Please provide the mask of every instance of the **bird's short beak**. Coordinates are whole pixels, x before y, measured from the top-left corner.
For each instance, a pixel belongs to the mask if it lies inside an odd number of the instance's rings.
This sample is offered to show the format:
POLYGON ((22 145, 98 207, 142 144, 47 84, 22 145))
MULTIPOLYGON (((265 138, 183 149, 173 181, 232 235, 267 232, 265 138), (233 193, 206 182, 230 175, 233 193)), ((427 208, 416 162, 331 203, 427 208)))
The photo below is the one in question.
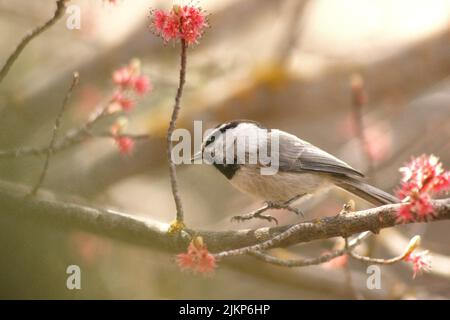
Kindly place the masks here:
POLYGON ((197 160, 201 160, 202 158, 202 152, 201 150, 199 151, 193 155, 192 159, 191 157, 191 162, 195 162, 197 160))

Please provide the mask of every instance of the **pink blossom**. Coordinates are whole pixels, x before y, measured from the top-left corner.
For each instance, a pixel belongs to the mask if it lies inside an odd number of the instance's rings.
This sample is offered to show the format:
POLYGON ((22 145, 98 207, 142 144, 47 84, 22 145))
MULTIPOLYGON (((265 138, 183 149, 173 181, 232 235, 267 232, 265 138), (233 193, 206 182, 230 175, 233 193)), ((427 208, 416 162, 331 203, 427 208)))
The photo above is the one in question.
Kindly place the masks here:
POLYGON ((118 137, 114 137, 114 139, 119 149, 119 152, 123 155, 131 154, 134 149, 134 140, 128 137, 122 136, 116 136, 118 137))
POLYGON ((405 202, 398 211, 398 220, 402 222, 415 221, 423 221, 434 215, 433 208, 430 201, 432 195, 439 192, 446 191, 450 188, 450 171, 443 171, 442 164, 438 158, 433 155, 428 156, 423 155, 414 159, 404 167, 400 168, 402 175, 402 184, 399 190, 397 190, 397 196, 405 202))
POLYGON ((185 40, 188 45, 197 43, 204 31, 204 29, 207 25, 205 13, 201 9, 191 6, 182 6, 174 5, 169 12, 165 12, 162 10, 154 10, 152 13, 152 25, 156 34, 160 36, 166 41, 181 39, 185 40))
POLYGON ((410 262, 413 264, 413 280, 418 274, 422 274, 422 272, 427 272, 431 270, 431 258, 427 251, 423 251, 421 252, 417 252, 419 253, 412 252, 405 257, 403 261, 410 262))
POLYGON ((113 72, 112 79, 114 83, 118 86, 120 91, 125 91, 130 89, 134 89, 135 93, 141 96, 152 90, 151 83, 149 77, 144 75, 140 75, 140 62, 137 60, 132 60, 128 65, 120 68, 113 72))
POLYGON ((124 66, 126 67, 122 67, 115 71, 114 72, 112 77, 114 84, 124 87, 131 85, 133 78, 132 69, 128 66, 124 66))
POLYGON ((190 6, 184 6, 179 9, 180 13, 180 17, 181 25, 180 30, 182 38, 189 44, 197 43, 198 39, 202 36, 203 30, 207 25, 204 13, 197 8, 190 6))
POLYGON ((195 272, 200 273, 207 274, 213 271, 216 267, 216 261, 214 256, 208 251, 206 246, 201 239, 201 237, 198 237, 189 243, 187 253, 182 253, 177 255, 176 260, 179 267, 183 269, 189 269, 195 272))
POLYGON ((136 93, 141 96, 152 90, 152 88, 150 80, 147 76, 139 76, 134 79, 133 86, 136 93))
POLYGON ((176 15, 166 13, 161 10, 157 10, 154 15, 154 20, 155 18, 154 24, 156 32, 159 35, 166 41, 171 41, 169 40, 176 39, 179 35, 179 21, 176 15))
POLYGON ((129 111, 134 107, 135 103, 132 99, 125 97, 123 97, 119 102, 120 105, 124 111, 129 111))
POLYGON ((153 10, 153 25, 157 33, 161 34, 164 32, 164 28, 166 25, 169 15, 162 10, 157 9, 159 10, 153 10))
POLYGON ((123 111, 129 111, 134 107, 135 103, 133 100, 127 97, 120 91, 119 91, 114 94, 113 101, 120 105, 123 111))

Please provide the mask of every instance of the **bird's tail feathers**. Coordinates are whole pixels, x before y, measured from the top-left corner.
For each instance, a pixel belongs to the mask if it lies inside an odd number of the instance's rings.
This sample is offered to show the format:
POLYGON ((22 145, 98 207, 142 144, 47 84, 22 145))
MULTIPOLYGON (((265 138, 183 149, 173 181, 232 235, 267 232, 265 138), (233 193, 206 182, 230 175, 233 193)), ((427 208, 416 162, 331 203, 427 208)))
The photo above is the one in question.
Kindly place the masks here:
POLYGON ((349 192, 354 194, 363 199, 375 205, 381 205, 397 203, 401 201, 394 196, 380 189, 370 185, 362 181, 352 178, 348 177, 345 179, 339 179, 335 182, 337 186, 344 189, 349 192))

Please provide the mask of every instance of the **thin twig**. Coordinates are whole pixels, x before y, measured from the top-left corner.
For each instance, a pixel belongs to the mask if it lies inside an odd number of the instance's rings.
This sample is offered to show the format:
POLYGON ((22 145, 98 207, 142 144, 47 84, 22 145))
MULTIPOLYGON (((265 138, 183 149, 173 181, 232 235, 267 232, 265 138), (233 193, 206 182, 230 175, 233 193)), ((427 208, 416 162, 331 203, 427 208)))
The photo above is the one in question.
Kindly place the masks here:
POLYGON ((115 113, 110 113, 109 110, 110 106, 113 101, 113 99, 108 99, 108 101, 103 105, 97 108, 94 112, 90 114, 88 120, 84 125, 84 126, 79 129, 79 131, 83 131, 87 132, 94 127, 94 125, 104 118, 105 117, 111 114, 117 114, 115 113))
MULTIPOLYGON (((130 138, 137 141, 140 140, 148 140, 151 136, 148 134, 130 134, 126 133, 116 134, 112 134, 111 132, 107 132, 94 133, 90 131, 86 131, 85 129, 78 129, 70 131, 61 138, 54 143, 53 154, 67 149, 67 148, 75 146, 85 141, 90 138, 116 138, 125 137, 130 138)), ((16 158, 30 156, 41 156, 46 155, 49 146, 42 146, 40 147, 24 147, 16 149, 4 151, 0 150, 0 158, 16 158)))
POLYGON ((355 259, 361 261, 368 263, 382 264, 384 265, 393 264, 403 260, 408 256, 419 246, 420 242, 420 236, 416 236, 411 239, 401 255, 388 259, 373 258, 359 255, 360 254, 355 253, 351 250, 349 251, 349 255, 355 259))
POLYGON ((351 249, 355 247, 361 243, 364 238, 368 236, 368 233, 363 233, 354 239, 353 239, 349 245, 342 249, 331 252, 320 256, 316 258, 292 259, 287 260, 285 259, 280 259, 270 255, 264 253, 259 251, 252 251, 248 253, 250 255, 265 262, 276 265, 286 267, 301 267, 321 264, 332 260, 347 253, 351 249))
POLYGON ((262 252, 258 251, 254 251, 247 253, 254 257, 267 263, 290 268, 297 267, 302 267, 306 266, 317 265, 327 262, 343 255, 346 253, 345 249, 340 249, 342 250, 337 250, 333 252, 325 254, 315 258, 309 258, 291 259, 287 260, 278 258, 262 252))
POLYGON ((20 42, 12 53, 8 58, 6 62, 0 71, 0 84, 8 73, 10 69, 23 50, 32 39, 36 37, 49 28, 60 18, 64 15, 66 6, 66 2, 69 0, 58 0, 56 4, 56 9, 51 19, 46 22, 42 25, 30 31, 20 42))
POLYGON ((79 75, 76 71, 73 75, 72 82, 65 96, 58 115, 57 115, 51 137, 50 142, 48 147, 44 164, 42 171, 38 180, 31 192, 31 195, 35 195, 38 190, 43 182, 47 172, 50 160, 50 158, 54 151, 54 146, 59 128, 60 128, 61 120, 71 96, 73 91, 79 80, 79 75))
POLYGON ((167 133, 167 153, 169 165, 171 186, 177 212, 176 217, 177 222, 183 223, 184 219, 184 214, 181 199, 179 194, 178 187, 176 171, 176 167, 172 159, 172 150, 173 146, 172 139, 172 135, 176 125, 176 120, 177 120, 181 105, 180 105, 184 87, 186 75, 187 51, 187 45, 184 39, 181 39, 181 45, 179 83, 175 99, 175 102, 169 126, 167 133))
MULTIPOLYGON (((304 223, 299 223, 301 224, 294 225, 290 227, 286 230, 279 234, 266 241, 250 246, 244 247, 237 249, 225 251, 215 254, 215 257, 219 259, 224 257, 241 255, 256 251, 263 251, 273 247, 276 247, 285 240, 295 234, 299 232, 303 229, 304 223)), ((368 234, 366 231, 357 237, 357 239, 366 237, 368 234)))
POLYGON ((351 257, 355 259, 366 263, 381 264, 385 265, 392 264, 402 261, 405 257, 406 256, 402 255, 388 259, 377 258, 373 258, 364 256, 362 256, 350 250, 349 254, 351 257))
MULTIPOLYGON (((148 135, 139 134, 135 135, 126 134, 114 135, 108 132, 96 134, 92 132, 93 127, 99 122, 110 115, 117 115, 121 113, 117 112, 111 113, 108 111, 112 101, 110 98, 94 110, 89 116, 87 122, 82 125, 81 127, 70 130, 61 138, 54 142, 53 153, 59 152, 76 145, 84 141, 89 138, 96 137, 111 137, 111 138, 123 136, 129 137, 138 140, 148 138, 148 135)), ((46 155, 48 150, 48 146, 43 146, 41 147, 24 147, 8 150, 0 150, 0 158, 15 158, 27 156, 39 156, 46 155)))

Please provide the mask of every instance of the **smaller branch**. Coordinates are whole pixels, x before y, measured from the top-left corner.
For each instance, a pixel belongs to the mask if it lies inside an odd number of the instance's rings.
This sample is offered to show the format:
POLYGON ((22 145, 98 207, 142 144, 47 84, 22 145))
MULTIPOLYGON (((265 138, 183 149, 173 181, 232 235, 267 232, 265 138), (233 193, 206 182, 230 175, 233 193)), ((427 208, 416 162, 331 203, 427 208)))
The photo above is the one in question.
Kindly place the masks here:
POLYGON ((366 263, 379 264, 387 265, 389 264, 393 264, 403 260, 405 255, 401 255, 390 259, 374 258, 363 256, 360 255, 350 250, 349 254, 351 257, 355 259, 366 263))
POLYGON ((106 103, 102 106, 98 107, 94 112, 90 114, 87 122, 82 127, 77 130, 80 132, 89 132, 94 126, 96 124, 101 120, 107 116, 111 114, 117 114, 115 113, 109 113, 109 110, 110 106, 113 101, 113 99, 108 99, 106 103))
MULTIPOLYGON (((110 132, 93 133, 90 131, 85 131, 85 129, 78 129, 69 132, 62 138, 54 143, 53 153, 56 153, 79 144, 83 142, 87 139, 98 137, 99 138, 114 138, 127 137, 137 141, 138 140, 146 140, 150 138, 150 135, 146 134, 129 134, 123 133, 115 135, 110 132)), ((41 147, 24 147, 16 149, 3 151, 0 150, 0 158, 16 158, 28 156, 41 156, 46 155, 48 150, 48 146, 41 147)))
MULTIPOLYGON (((60 139, 54 142, 53 153, 59 152, 76 145, 90 138, 97 137, 102 137, 115 138, 124 136, 125 137, 129 137, 137 140, 148 139, 149 135, 141 134, 134 135, 132 134, 122 134, 114 135, 109 132, 104 132, 97 134, 92 132, 93 127, 99 122, 110 115, 117 115, 119 112, 109 113, 109 107, 113 100, 108 99, 105 103, 95 109, 90 115, 87 122, 80 127, 69 131, 60 139)), ((41 147, 25 147, 9 150, 0 150, 0 159, 5 158, 17 158, 27 156, 42 156, 47 154, 48 150, 48 146, 41 147)))
POLYGON ((173 146, 172 139, 172 135, 176 125, 176 121, 178 117, 181 105, 180 106, 184 86, 186 78, 187 50, 187 45, 185 40, 181 39, 180 71, 179 76, 179 84, 176 95, 172 114, 171 119, 167 133, 167 154, 169 165, 171 186, 177 212, 176 217, 176 221, 183 224, 184 219, 184 215, 182 203, 179 193, 177 179, 176 171, 176 167, 172 160, 172 150, 173 146))
POLYGON ((285 231, 276 236, 271 239, 255 245, 245 247, 227 251, 220 252, 214 255, 216 259, 219 259, 230 256, 234 256, 248 254, 255 251, 263 251, 276 246, 284 240, 288 238, 300 230, 300 225, 294 225, 285 231))
POLYGON ((355 247, 361 243, 370 233, 366 232, 359 235, 348 244, 345 248, 328 253, 316 258, 294 259, 286 260, 277 258, 259 251, 250 251, 248 254, 258 259, 268 263, 289 268, 294 267, 301 267, 314 265, 318 265, 332 260, 347 253, 351 249, 355 247))
POLYGON ((85 139, 94 136, 91 131, 96 124, 108 116, 116 113, 110 113, 109 109, 113 99, 108 99, 106 103, 96 108, 89 116, 88 120, 85 124, 78 128, 68 132, 58 145, 56 147, 59 149, 65 149, 73 145, 81 142, 85 139))
POLYGON ((66 94, 60 109, 59 113, 56 118, 50 142, 48 147, 44 164, 41 174, 36 184, 32 190, 30 195, 35 195, 44 180, 49 166, 50 158, 54 151, 54 147, 58 131, 60 127, 62 117, 66 109, 69 100, 71 96, 74 89, 78 83, 79 79, 79 75, 76 71, 73 75, 72 82, 66 94))
POLYGON ((344 249, 340 249, 342 250, 337 250, 333 252, 322 255, 316 258, 312 258, 290 259, 288 260, 277 258, 268 254, 263 253, 259 251, 254 251, 247 253, 250 255, 264 262, 275 265, 292 268, 293 267, 301 267, 314 265, 318 265, 332 260, 336 258, 345 254, 346 253, 344 249))
POLYGON ((388 259, 374 258, 359 255, 351 250, 349 250, 349 255, 353 258, 357 260, 362 261, 366 263, 370 263, 381 264, 385 265, 392 264, 399 262, 403 260, 419 245, 420 241, 420 236, 414 236, 410 241, 406 248, 402 254, 393 258, 388 259))
POLYGON ((13 64, 30 41, 42 33, 56 23, 57 20, 62 17, 65 11, 66 5, 67 0, 58 0, 56 4, 57 6, 55 11, 53 17, 42 25, 30 31, 21 41, 10 56, 8 58, 6 62, 0 71, 0 84, 4 78, 5 78, 13 64))
MULTIPOLYGON (((385 229, 382 236, 378 238, 382 245, 391 253, 397 255, 402 252, 407 245, 409 240, 402 234, 398 230, 391 228, 393 229, 385 229)), ((447 281, 450 281, 450 257, 438 252, 430 250, 429 254, 433 260, 433 267, 430 271, 431 274, 441 277, 447 281)))

